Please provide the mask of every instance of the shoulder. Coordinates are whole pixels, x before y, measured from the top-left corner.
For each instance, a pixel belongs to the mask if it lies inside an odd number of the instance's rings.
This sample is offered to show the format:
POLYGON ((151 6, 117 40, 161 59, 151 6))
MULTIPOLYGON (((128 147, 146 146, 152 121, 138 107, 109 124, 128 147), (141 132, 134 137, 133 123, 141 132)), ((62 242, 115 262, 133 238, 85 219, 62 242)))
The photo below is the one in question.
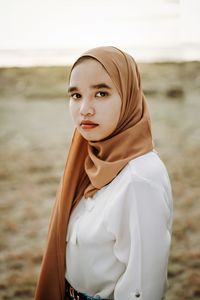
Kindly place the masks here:
POLYGON ((158 154, 155 150, 153 150, 130 161, 129 162, 127 166, 128 171, 130 179, 133 180, 142 181, 158 187, 162 187, 166 189, 170 189, 170 182, 168 173, 166 168, 163 162, 160 158, 158 154))
POLYGON ((115 185, 123 184, 124 185, 129 185, 134 183, 135 182, 140 182, 153 185, 158 187, 162 187, 162 186, 166 188, 170 186, 170 182, 167 170, 164 164, 155 150, 152 150, 152 151, 131 160, 128 163, 121 171, 114 180, 113 183, 115 185))
POLYGON ((170 180, 168 174, 167 170, 164 164, 160 158, 157 152, 153 150, 130 161, 121 171, 113 181, 110 185, 108 191, 113 193, 109 193, 114 202, 116 203, 117 199, 123 199, 123 204, 126 198, 129 204, 129 202, 133 203, 133 199, 138 200, 142 203, 142 199, 146 200, 150 199, 161 198, 166 202, 168 207, 172 210, 172 196, 170 180))
POLYGON ((150 220, 158 220, 160 217, 164 220, 161 222, 166 222, 168 228, 171 228, 172 218, 172 200, 171 187, 167 171, 164 164, 155 151, 151 151, 132 160, 127 164, 109 186, 107 193, 109 197, 109 201, 107 201, 108 213, 108 223, 112 220, 138 219, 143 220, 147 219, 150 220), (110 212, 112 212, 112 218, 110 212))

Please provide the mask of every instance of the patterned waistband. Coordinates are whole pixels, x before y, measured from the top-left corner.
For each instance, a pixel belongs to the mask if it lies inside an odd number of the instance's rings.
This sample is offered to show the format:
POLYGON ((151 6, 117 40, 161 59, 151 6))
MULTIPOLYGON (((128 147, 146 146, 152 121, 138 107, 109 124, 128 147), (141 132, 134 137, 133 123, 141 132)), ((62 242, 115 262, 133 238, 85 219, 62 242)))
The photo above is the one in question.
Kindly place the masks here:
POLYGON ((84 293, 81 293, 76 290, 71 286, 67 280, 65 280, 65 300, 95 300, 110 300, 108 299, 104 299, 99 296, 97 296, 93 297, 88 295, 84 293))

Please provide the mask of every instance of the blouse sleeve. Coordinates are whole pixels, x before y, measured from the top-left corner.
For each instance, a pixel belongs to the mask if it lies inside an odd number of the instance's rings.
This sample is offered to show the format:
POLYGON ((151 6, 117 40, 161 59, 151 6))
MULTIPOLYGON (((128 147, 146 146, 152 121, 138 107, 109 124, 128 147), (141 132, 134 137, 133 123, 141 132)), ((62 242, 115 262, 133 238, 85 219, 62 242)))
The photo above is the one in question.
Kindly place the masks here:
POLYGON ((124 271, 115 286, 114 295, 114 300, 130 300, 134 299, 143 300, 161 300, 163 296, 167 279, 167 271, 168 259, 171 241, 171 225, 172 221, 171 200, 170 188, 166 189, 147 179, 138 177, 123 187, 121 187, 116 199, 123 199, 118 206, 113 207, 113 215, 108 224, 108 230, 112 232, 115 236, 114 254, 125 266, 124 271))

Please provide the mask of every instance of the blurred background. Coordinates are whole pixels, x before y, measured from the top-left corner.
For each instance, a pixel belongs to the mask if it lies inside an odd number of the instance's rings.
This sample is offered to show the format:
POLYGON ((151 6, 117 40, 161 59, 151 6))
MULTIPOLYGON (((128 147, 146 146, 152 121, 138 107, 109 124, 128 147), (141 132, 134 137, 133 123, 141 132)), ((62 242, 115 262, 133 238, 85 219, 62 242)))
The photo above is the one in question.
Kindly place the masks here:
POLYGON ((138 63, 141 72, 143 89, 150 106, 155 147, 167 167, 172 185, 174 200, 174 215, 173 238, 168 271, 169 277, 169 286, 166 296, 166 300, 200 300, 200 237, 199 233, 200 219, 199 185, 200 173, 199 155, 200 145, 199 103, 200 87, 200 22, 199 18, 200 0, 125 0, 121 1, 109 0, 94 1, 90 0, 0 0, 0 144, 0 211, 1 215, 0 248, 0 299, 33 299, 47 233, 49 219, 60 177, 63 171, 74 126, 68 112, 67 81, 70 65, 82 52, 93 47, 105 45, 113 45, 131 53, 138 63))

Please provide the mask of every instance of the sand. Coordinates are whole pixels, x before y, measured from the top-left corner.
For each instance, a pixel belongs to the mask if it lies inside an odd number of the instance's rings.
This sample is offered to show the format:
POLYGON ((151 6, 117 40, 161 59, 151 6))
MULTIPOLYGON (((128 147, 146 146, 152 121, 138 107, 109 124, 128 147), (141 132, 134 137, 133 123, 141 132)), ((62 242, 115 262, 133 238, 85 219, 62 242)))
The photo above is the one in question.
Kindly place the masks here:
MULTIPOLYGON (((67 93, 67 83, 68 67, 37 67, 33 68, 20 68, 0 69, 0 140, 1 144, 0 153, 0 201, 1 219, 0 248, 0 299, 25 300, 33 299, 36 282, 39 271, 47 233, 49 219, 60 177, 63 171, 73 128, 72 120, 69 115, 67 93)), ((200 62, 195 62, 179 63, 139 64, 142 76, 143 87, 150 106, 155 147, 167 167, 172 184, 174 200, 174 214, 173 237, 168 271, 169 277, 169 284, 166 300, 196 300, 200 298, 200 237, 199 233, 200 219, 199 183, 200 175, 200 161, 199 157, 200 143, 200 128, 199 123, 200 103, 199 99, 200 89, 200 62)))

